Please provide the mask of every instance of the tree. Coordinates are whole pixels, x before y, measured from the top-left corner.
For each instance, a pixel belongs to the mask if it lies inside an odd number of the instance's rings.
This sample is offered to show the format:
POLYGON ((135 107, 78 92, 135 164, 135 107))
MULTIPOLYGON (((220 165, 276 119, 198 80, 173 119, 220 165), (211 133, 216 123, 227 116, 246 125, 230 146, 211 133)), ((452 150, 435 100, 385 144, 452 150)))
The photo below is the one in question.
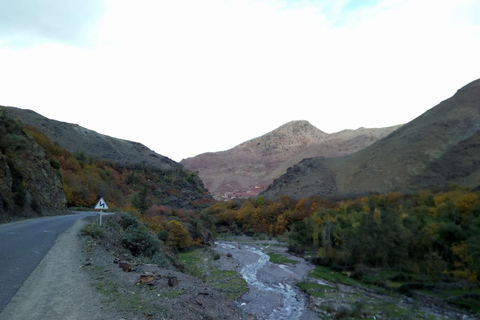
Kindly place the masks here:
POLYGON ((168 242, 170 246, 174 249, 185 249, 191 246, 192 240, 188 232, 179 221, 172 220, 167 224, 167 228, 169 233, 168 242))

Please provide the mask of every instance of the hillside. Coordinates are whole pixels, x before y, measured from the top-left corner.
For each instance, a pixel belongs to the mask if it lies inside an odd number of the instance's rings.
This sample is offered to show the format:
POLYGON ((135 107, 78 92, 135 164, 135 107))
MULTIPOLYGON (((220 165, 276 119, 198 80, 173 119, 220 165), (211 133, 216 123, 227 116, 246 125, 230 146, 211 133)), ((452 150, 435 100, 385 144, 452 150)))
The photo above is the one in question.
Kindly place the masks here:
POLYGON ((5 109, 0 107, 0 221, 5 221, 11 215, 31 216, 64 212, 66 208, 66 199, 63 191, 60 171, 52 166, 43 149, 30 137, 24 132, 21 122, 8 114, 5 109))
POLYGON ((336 157, 353 153, 366 147, 396 130, 399 126, 377 129, 370 129, 362 128, 355 130, 345 130, 331 135, 323 132, 306 121, 292 121, 260 137, 248 141, 226 151, 202 154, 195 157, 182 160, 181 163, 189 170, 198 172, 206 187, 216 198, 221 199, 237 196, 241 197, 254 196, 263 190, 290 167, 306 158, 323 156, 328 157, 336 157))
POLYGON ((312 195, 339 196, 398 191, 410 191, 425 188, 446 188, 450 183, 475 189, 479 184, 480 168, 479 164, 480 154, 479 133, 480 127, 480 80, 476 80, 457 91, 456 94, 397 130, 387 137, 360 151, 350 155, 333 159, 325 158, 312 158, 303 160, 274 182, 263 194, 268 197, 277 197, 283 194, 301 197, 312 195))
POLYGON ((195 210, 209 205, 213 200, 198 175, 187 170, 181 165, 152 151, 141 144, 105 136, 76 125, 48 119, 32 111, 14 108, 0 107, 1 112, 0 161, 0 206, 1 221, 7 221, 16 216, 53 214, 68 207, 93 207, 100 197, 105 198, 110 208, 136 210, 141 213, 152 213, 170 211, 174 208, 185 210, 195 210))
POLYGON ((13 107, 7 107, 8 112, 20 119, 25 125, 35 127, 42 131, 50 140, 58 144, 73 154, 78 151, 84 152, 88 156, 107 159, 123 165, 130 164, 140 164, 162 170, 171 170, 179 167, 179 164, 168 158, 156 153, 140 143, 120 139, 101 134, 78 125, 49 119, 31 110, 22 109, 13 107))

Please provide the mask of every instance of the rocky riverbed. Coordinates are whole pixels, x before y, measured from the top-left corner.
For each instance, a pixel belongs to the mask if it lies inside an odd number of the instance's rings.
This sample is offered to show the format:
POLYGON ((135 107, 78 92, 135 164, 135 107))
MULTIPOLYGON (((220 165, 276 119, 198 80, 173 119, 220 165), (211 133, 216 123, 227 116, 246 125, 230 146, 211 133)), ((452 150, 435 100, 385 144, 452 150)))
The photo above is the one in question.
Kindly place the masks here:
MULTIPOLYGON (((217 241, 215 250, 225 255, 229 255, 238 261, 233 267, 248 283, 249 291, 240 298, 237 303, 244 313, 249 313, 254 315, 259 319, 300 319, 305 320, 318 318, 313 312, 307 309, 307 296, 294 285, 305 278, 313 266, 304 260, 287 254, 284 247, 280 246, 274 241, 263 241, 256 243, 243 237, 242 242, 232 241, 217 241), (283 263, 279 264, 271 262, 267 251, 287 256, 293 263, 283 263)), ((233 264, 222 264, 222 268, 231 269, 233 264)))

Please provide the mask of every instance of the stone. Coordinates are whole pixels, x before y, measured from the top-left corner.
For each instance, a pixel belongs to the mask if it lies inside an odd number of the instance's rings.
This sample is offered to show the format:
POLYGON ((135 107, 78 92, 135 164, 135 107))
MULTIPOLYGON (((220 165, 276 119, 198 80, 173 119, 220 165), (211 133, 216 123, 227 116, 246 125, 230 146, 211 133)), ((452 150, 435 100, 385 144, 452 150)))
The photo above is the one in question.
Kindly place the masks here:
POLYGON ((142 284, 146 284, 150 283, 155 280, 155 277, 153 273, 149 272, 144 272, 140 277, 140 281, 142 284))
POLYGON ((119 263, 119 267, 123 269, 124 272, 128 272, 132 270, 131 266, 128 262, 124 261, 120 261, 119 263))
POLYGON ((168 279, 168 285, 172 287, 178 285, 178 280, 176 276, 169 276, 168 279))

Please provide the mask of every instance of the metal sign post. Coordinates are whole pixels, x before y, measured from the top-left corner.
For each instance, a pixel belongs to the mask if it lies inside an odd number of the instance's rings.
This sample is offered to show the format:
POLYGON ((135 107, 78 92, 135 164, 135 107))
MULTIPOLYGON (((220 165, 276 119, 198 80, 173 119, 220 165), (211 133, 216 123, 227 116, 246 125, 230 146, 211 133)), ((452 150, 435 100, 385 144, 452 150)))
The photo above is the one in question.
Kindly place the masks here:
POLYGON ((100 198, 99 202, 97 204, 94 209, 96 210, 100 210, 99 226, 103 225, 102 224, 102 211, 103 209, 107 210, 108 208, 107 204, 106 203, 103 198, 100 198))

